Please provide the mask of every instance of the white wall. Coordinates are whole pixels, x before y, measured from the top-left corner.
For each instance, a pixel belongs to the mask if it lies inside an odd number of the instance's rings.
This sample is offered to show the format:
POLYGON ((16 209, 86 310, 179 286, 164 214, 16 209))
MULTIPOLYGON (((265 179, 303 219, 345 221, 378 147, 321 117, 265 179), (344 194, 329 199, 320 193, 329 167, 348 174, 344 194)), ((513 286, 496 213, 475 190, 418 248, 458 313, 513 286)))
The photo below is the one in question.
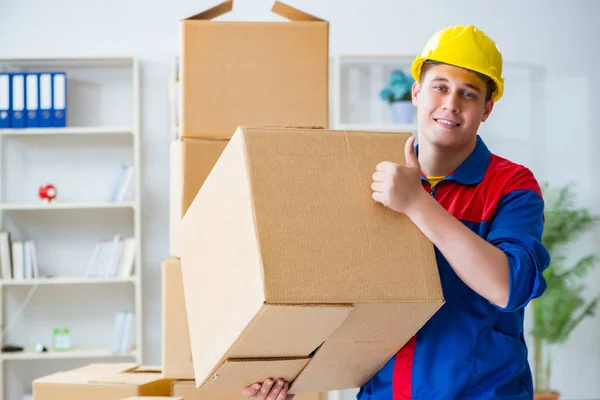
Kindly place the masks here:
MULTIPOLYGON (((600 63, 598 48, 600 1, 523 1, 512 0, 491 3, 473 0, 406 2, 394 0, 289 0, 292 4, 330 21, 331 53, 417 53, 429 36, 439 28, 453 24, 475 24, 497 41, 506 61, 540 65, 545 68, 547 83, 538 100, 546 111, 539 120, 521 121, 499 107, 493 118, 502 118, 502 126, 514 135, 525 129, 522 124, 534 123, 534 134, 543 143, 539 151, 529 154, 531 166, 540 179, 558 184, 573 181, 578 185, 581 203, 600 213, 600 192, 594 176, 600 169, 598 152, 600 141, 594 118, 600 107, 595 91, 596 68, 600 63)), ((171 61, 178 51, 178 20, 213 5, 216 1, 198 0, 182 0, 175 2, 130 0, 78 1, 0 0, 0 57, 107 55, 133 55, 140 58, 142 71, 142 108, 143 220, 145 269, 144 293, 145 309, 145 363, 160 363, 161 339, 160 260, 168 255, 168 155, 169 133, 167 82, 171 61)), ((600 398, 600 316, 581 324, 558 356, 553 378, 556 386, 567 400, 600 398)), ((234 12, 223 19, 280 20, 268 12, 271 0, 237 0, 234 12)), ((599 248, 598 234, 588 236, 577 250, 586 251, 599 248)), ((600 290, 600 267, 590 279, 589 296, 600 290)), ((510 145, 504 151, 510 153, 510 145)))

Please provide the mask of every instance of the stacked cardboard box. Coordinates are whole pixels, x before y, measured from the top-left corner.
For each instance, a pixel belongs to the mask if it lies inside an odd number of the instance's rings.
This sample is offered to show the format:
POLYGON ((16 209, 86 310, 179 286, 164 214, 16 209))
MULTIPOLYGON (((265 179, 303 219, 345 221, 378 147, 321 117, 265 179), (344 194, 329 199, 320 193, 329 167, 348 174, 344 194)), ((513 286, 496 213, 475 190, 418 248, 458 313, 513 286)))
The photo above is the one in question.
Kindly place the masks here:
POLYGON ((178 223, 237 127, 241 125, 269 125, 328 126, 328 23, 276 1, 272 11, 290 20, 277 23, 246 22, 216 22, 211 20, 232 10, 232 0, 181 21, 180 78, 180 140, 171 144, 171 224, 170 255, 176 258, 180 256, 178 223))
MULTIPOLYGON (((277 1, 271 11, 287 19, 283 22, 226 22, 212 20, 232 10, 233 2, 229 0, 180 22, 180 114, 179 138, 170 145, 170 259, 163 260, 162 271, 163 321, 162 340, 163 373, 166 377, 174 379, 172 394, 190 400, 245 399, 240 388, 233 388, 196 391, 189 330, 186 313, 180 260, 181 242, 180 222, 239 125, 295 125, 328 127, 328 23, 277 1)), ((317 400, 321 394, 307 393, 297 398, 301 400, 317 400)))

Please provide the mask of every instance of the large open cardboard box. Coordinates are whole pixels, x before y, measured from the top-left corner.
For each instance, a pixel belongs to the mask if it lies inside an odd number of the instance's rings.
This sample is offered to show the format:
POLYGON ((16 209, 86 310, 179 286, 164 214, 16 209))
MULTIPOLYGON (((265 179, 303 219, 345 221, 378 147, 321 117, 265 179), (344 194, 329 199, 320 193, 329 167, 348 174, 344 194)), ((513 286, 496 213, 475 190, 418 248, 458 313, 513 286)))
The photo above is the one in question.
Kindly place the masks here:
POLYGON ((341 131, 268 127, 240 127, 233 136, 182 219, 182 270, 196 384, 203 388, 240 388, 269 377, 282 377, 292 382, 291 393, 316 392, 360 387, 394 355, 442 305, 444 301, 433 245, 405 215, 397 213, 375 202, 371 196, 372 175, 378 162, 386 160, 404 164, 404 146, 409 134, 341 131))
POLYGON ((58 372, 33 381, 33 395, 36 400, 121 400, 128 397, 137 396, 169 396, 172 381, 163 377, 160 368, 141 366, 130 363, 97 363, 67 371, 58 372))
POLYGON ((180 73, 181 137, 230 138, 238 125, 275 125, 328 126, 328 105, 329 23, 325 21, 279 2, 274 3, 272 12, 289 20, 280 22, 248 22, 212 21, 232 10, 233 1, 229 0, 180 22, 180 73))

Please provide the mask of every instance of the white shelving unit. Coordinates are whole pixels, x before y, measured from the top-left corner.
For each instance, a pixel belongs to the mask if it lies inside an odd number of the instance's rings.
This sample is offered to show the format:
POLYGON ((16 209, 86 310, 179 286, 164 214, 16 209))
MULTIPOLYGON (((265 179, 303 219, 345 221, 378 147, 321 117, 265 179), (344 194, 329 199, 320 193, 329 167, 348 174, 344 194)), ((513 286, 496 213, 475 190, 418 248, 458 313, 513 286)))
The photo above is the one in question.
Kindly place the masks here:
POLYGON ((415 55, 393 54, 341 54, 332 56, 331 61, 331 121, 331 129, 376 131, 389 132, 417 132, 416 115, 413 123, 405 124, 395 124, 392 119, 392 113, 388 104, 380 98, 380 91, 386 87, 390 73, 395 69, 402 69, 405 73, 410 74, 410 66, 415 55))
POLYGON ((0 353, 0 400, 18 398, 31 391, 31 379, 63 369, 64 362, 86 364, 92 362, 124 359, 142 363, 142 277, 143 267, 141 247, 139 64, 134 57, 76 57, 62 58, 0 59, 0 72, 67 72, 67 128, 49 128, 0 129, 0 230, 10 232, 12 240, 31 240, 35 242, 40 278, 0 280, 0 343, 22 346, 24 351, 0 353), (98 242, 112 239, 113 235, 135 238, 135 263, 132 275, 125 277, 87 277, 86 272, 94 247, 98 242), (111 348, 115 314, 122 310, 134 311, 135 317, 133 351, 113 352, 111 348), (119 164, 133 165, 132 196, 120 202, 105 201, 119 164), (53 351, 51 341, 53 328, 69 327, 73 347, 66 351, 53 351), (50 183, 57 187, 56 200, 46 205, 38 199, 38 187, 50 183), (39 341, 49 350, 40 354, 33 349, 39 341), (42 360, 53 360, 43 365, 42 360))

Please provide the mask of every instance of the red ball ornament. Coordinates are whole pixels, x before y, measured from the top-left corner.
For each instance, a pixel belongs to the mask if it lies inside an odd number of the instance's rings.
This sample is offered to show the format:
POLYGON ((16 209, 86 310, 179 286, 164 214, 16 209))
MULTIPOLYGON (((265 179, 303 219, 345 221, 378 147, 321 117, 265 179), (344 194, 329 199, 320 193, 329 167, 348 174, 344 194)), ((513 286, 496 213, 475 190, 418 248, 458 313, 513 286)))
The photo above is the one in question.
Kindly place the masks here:
POLYGON ((52 201, 56 198, 57 192, 55 186, 51 184, 46 184, 48 185, 41 186, 38 193, 40 198, 43 202, 48 203, 52 201))

